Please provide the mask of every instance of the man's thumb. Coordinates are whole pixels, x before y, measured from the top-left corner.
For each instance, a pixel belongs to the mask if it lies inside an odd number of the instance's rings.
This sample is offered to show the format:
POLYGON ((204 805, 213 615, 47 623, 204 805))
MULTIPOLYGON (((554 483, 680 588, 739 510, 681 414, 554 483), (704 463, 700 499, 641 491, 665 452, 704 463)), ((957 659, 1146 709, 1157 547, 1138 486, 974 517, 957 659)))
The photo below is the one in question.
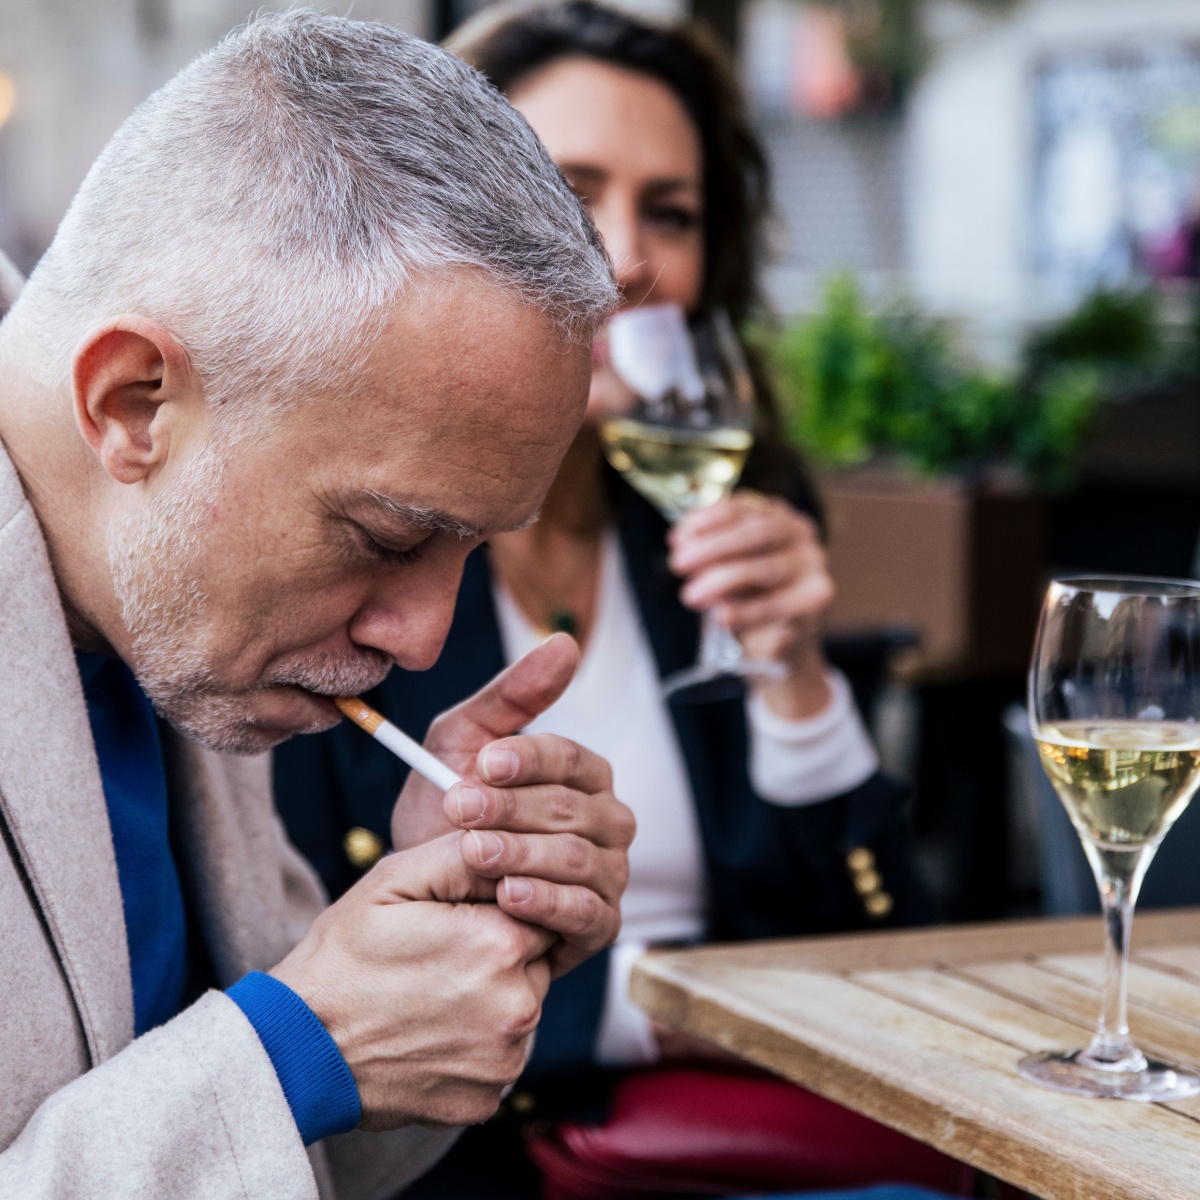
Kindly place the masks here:
POLYGON ((555 702, 567 688, 579 664, 580 654, 578 645, 567 634, 553 635, 497 676, 478 692, 439 719, 436 730, 431 730, 430 745, 432 750, 435 734, 439 742, 443 739, 459 748, 464 740, 464 724, 471 726, 477 749, 488 741, 516 734, 555 702))
POLYGON ((467 867, 460 848, 462 834, 455 832, 390 856, 382 860, 374 870, 386 895, 380 898, 398 901, 437 901, 445 903, 461 903, 471 901, 490 901, 495 899, 496 882, 481 878, 467 867))

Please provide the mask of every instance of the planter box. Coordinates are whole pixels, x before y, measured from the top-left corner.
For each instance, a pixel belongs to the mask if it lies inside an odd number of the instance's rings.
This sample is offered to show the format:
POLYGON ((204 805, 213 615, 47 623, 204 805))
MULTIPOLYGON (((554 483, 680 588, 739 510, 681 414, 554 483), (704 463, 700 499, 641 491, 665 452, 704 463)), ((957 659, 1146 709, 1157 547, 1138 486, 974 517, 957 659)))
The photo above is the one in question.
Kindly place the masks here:
POLYGON ((838 592, 826 627, 831 634, 857 635, 885 628, 908 627, 918 634, 919 644, 906 668, 925 678, 1023 672, 1028 664, 1046 573, 1044 504, 1041 497, 1022 488, 997 484, 972 485, 957 480, 921 481, 895 469, 827 473, 818 481, 828 518, 830 567, 838 592))

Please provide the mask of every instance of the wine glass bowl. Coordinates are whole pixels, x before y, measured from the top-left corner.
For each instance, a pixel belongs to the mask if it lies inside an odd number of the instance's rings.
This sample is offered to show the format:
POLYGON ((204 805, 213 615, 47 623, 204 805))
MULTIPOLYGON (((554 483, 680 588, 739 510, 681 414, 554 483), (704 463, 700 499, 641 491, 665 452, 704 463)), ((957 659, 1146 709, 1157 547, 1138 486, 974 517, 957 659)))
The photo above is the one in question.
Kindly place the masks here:
POLYGON ((1185 1068, 1147 1059, 1131 1040, 1127 1024, 1126 979, 1132 913, 1141 882, 1157 848, 1200 784, 1200 583, 1176 580, 1101 577, 1062 579, 1051 584, 1044 602, 1029 680, 1029 715, 1042 764, 1080 837, 1099 887, 1105 930, 1105 987, 1097 1031, 1087 1049, 1064 1053, 1050 1052, 1027 1056, 1017 1066, 1023 1076, 1053 1089, 1094 1096, 1147 1100, 1175 1099, 1200 1092, 1200 1075, 1185 1068))
MULTIPOLYGON (((656 305, 627 310, 614 316, 605 333, 607 357, 595 369, 591 403, 599 408, 601 440, 610 464, 672 524, 694 509, 719 502, 735 489, 754 441, 755 410, 753 381, 734 330, 724 312, 707 313, 688 322, 678 305, 656 305)), ((666 679, 663 686, 668 695, 688 692, 693 698, 710 694, 714 685, 735 678, 762 677, 781 678, 786 672, 781 663, 748 659, 736 638, 708 612, 703 617, 699 663, 666 679)))

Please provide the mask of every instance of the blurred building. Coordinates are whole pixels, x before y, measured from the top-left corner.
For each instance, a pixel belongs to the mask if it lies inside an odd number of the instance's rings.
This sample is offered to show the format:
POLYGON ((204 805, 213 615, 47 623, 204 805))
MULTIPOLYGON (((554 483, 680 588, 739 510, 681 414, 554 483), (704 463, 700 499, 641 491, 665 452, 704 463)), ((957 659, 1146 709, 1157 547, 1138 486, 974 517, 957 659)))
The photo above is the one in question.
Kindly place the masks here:
POLYGON ((1196 249, 1187 244, 1200 216, 1200 4, 1193 0, 925 0, 906 35, 913 44, 913 72, 902 97, 881 95, 855 49, 854 14, 864 6, 749 0, 743 12, 742 58, 745 75, 775 161, 785 228, 773 280, 775 297, 784 309, 806 308, 831 269, 854 268, 877 293, 903 286, 934 311, 965 319, 985 353, 1007 359, 1028 323, 1061 311, 1097 284, 1118 285, 1144 278, 1196 274, 1196 249))
MULTIPOLYGON (((1196 272, 1200 252, 1200 138, 1200 0, 693 0, 693 6, 741 43, 739 54, 748 91, 774 165, 779 205, 771 293, 784 311, 809 308, 831 271, 854 269, 876 294, 905 288, 935 311, 963 318, 987 353, 1004 359, 1027 324, 1068 305, 1093 283, 1196 272)), ((129 109, 186 61, 256 9, 284 7, 281 0, 5 0, 0 6, 0 244, 27 268, 43 250, 92 157, 129 109)), ((383 19, 422 36, 439 36, 488 0, 355 0, 354 16, 383 19)), ((652 18, 682 13, 686 0, 622 0, 652 18)))
MULTIPOLYGON (((254 12, 290 8, 290 0, 1 0, 0 5, 0 246, 27 270, 48 244, 69 200, 99 149, 132 108, 180 67, 254 12)), ((484 5, 476 0, 356 0, 343 6, 357 19, 381 19, 418 36, 437 37, 484 5)), ((626 6, 652 17, 668 18, 682 11, 678 0, 626 0, 626 6)))

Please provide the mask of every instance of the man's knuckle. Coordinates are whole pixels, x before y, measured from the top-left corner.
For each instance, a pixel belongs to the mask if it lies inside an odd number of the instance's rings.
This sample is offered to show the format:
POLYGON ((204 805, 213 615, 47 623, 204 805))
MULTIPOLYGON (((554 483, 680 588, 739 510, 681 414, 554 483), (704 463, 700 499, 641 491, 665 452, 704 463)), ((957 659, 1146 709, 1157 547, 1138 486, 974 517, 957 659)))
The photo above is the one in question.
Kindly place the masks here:
POLYGON ((495 933, 491 943, 497 956, 506 971, 514 964, 523 960, 526 952, 526 936, 522 928, 507 920, 495 933))
POLYGON ((487 790, 486 812, 485 816, 497 826, 506 827, 511 826, 517 813, 518 805, 516 796, 512 789, 500 787, 487 790))
POLYGON ((563 750, 563 758, 564 774, 566 778, 576 778, 583 768, 585 751, 579 744, 573 741, 564 739, 563 750))
POLYGON ((617 800, 618 817, 617 822, 619 841, 623 849, 628 849, 636 837, 637 829, 637 821, 635 815, 630 807, 617 800))
POLYGON ((553 790, 550 795, 549 814, 552 824, 557 827, 569 827, 576 824, 579 813, 579 798, 577 793, 569 789, 560 787, 553 790))
POLYGON ((541 1006, 527 987, 514 990, 514 994, 507 1001, 500 1025, 500 1030, 507 1038, 520 1040, 528 1037, 537 1025, 540 1018, 541 1006))
POLYGON ((576 940, 590 946, 599 946, 607 940, 612 924, 613 911, 593 893, 587 893, 578 903, 576 940))
POLYGON ((554 926, 559 920, 563 905, 562 890, 560 886, 550 884, 541 886, 537 894, 537 909, 540 923, 548 927, 554 926))
POLYGON ((584 873, 592 863, 592 844, 585 839, 575 834, 565 834, 560 836, 564 864, 567 870, 574 874, 584 873))
POLYGON ((508 838, 507 852, 504 861, 510 872, 514 874, 521 874, 530 865, 534 855, 533 845, 527 835, 515 835, 508 838))

